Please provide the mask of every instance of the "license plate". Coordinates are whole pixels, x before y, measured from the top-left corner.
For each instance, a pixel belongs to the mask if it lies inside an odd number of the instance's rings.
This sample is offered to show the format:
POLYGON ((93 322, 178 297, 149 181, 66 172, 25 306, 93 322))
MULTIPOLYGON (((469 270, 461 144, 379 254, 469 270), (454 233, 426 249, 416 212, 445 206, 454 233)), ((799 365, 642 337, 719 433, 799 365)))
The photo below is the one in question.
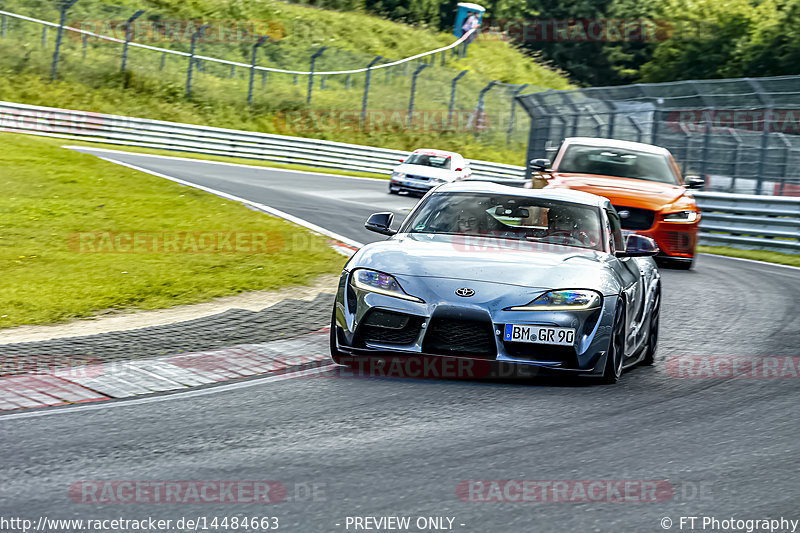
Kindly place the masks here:
POLYGON ((574 344, 575 332, 575 328, 570 328, 546 326, 523 325, 505 324, 504 340, 512 342, 520 342, 567 346, 571 346, 574 344))

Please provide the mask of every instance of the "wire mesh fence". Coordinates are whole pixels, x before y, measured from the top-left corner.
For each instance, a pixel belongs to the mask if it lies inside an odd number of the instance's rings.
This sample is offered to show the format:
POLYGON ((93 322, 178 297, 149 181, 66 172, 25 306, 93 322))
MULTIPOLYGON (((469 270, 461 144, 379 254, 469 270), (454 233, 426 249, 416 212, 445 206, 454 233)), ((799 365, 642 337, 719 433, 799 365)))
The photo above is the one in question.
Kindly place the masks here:
POLYGON ((611 138, 648 143, 667 147, 680 163, 685 174, 702 174, 709 190, 759 194, 800 195, 800 76, 780 77, 693 81, 543 92, 523 96, 518 100, 532 118, 527 159, 547 157, 565 137, 586 136, 611 138))
POLYGON ((97 19, 97 6, 92 7, 93 20, 88 20, 80 2, 69 9, 61 43, 57 45, 59 9, 49 2, 40 2, 23 13, 5 11, 0 16, 0 66, 102 88, 146 87, 166 104, 181 98, 231 109, 248 108, 253 115, 270 119, 269 132, 334 139, 343 130, 415 134, 447 132, 468 135, 479 143, 525 153, 529 120, 513 100, 522 89, 529 93, 543 88, 500 83, 457 68, 456 59, 466 51, 461 46, 387 67, 381 66, 397 60, 331 47, 310 46, 298 38, 280 39, 281 27, 233 21, 170 21, 123 6, 104 6, 102 20, 97 19), (324 73, 369 67, 368 71, 334 74, 324 73), (259 31, 273 32, 271 38, 259 40, 259 31), (297 70, 302 73, 277 72, 265 69, 297 70), (116 40, 101 39, 95 35, 109 36, 116 40))

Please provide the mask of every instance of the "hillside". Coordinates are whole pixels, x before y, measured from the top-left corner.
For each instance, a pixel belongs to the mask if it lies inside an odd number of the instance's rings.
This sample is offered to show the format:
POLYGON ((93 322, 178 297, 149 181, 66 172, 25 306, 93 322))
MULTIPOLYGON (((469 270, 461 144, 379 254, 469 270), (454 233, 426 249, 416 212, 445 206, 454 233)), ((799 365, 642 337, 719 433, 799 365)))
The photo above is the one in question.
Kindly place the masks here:
MULTIPOLYGON (((478 132, 466 130, 467 117, 477 104, 479 91, 494 79, 507 84, 529 84, 530 90, 569 87, 567 79, 503 41, 474 42, 464 59, 447 52, 445 67, 438 53, 418 80, 414 108, 442 120, 449 106, 451 80, 462 70, 469 71, 458 84, 454 131, 445 132, 429 127, 405 128, 402 123, 365 132, 335 122, 333 127, 287 127, 286 112, 308 110, 306 105, 308 77, 273 73, 256 79, 252 113, 247 105, 249 70, 210 63, 199 63, 194 75, 191 99, 185 97, 187 59, 130 47, 126 77, 120 74, 121 45, 90 39, 84 51, 80 38, 74 34, 64 37, 58 82, 48 83, 55 31, 50 31, 46 43, 42 43, 41 26, 12 19, 5 37, 0 39, 0 99, 35 104, 330 139, 404 149, 430 144, 461 151, 470 157, 519 163, 523 153, 528 121, 523 111, 518 108, 516 125, 509 135, 506 129, 513 87, 497 86, 485 97, 489 127, 478 132)), ((188 52, 193 20, 251 31, 249 35, 198 42, 196 54, 249 63, 254 31, 267 28, 274 38, 259 50, 259 65, 307 71, 311 55, 323 45, 329 47, 317 61, 316 71, 360 68, 377 55, 393 60, 444 46, 456 39, 447 33, 417 28, 358 12, 337 12, 267 0, 256 2, 197 0, 185 4, 174 0, 125 0, 112 4, 81 0, 69 11, 68 24, 120 37, 125 35, 119 25, 139 8, 147 10, 135 27, 143 43, 188 52), (180 39, 154 39, 151 30, 157 22, 182 24, 183 33, 180 39)), ((378 70, 373 74, 369 100, 371 113, 402 116, 407 109, 413 72, 422 62, 378 70)), ((341 75, 315 79, 312 112, 360 112, 365 74, 356 74, 349 81, 341 75)), ((57 2, 38 0, 8 0, 5 10, 48 20, 58 20, 57 2)))

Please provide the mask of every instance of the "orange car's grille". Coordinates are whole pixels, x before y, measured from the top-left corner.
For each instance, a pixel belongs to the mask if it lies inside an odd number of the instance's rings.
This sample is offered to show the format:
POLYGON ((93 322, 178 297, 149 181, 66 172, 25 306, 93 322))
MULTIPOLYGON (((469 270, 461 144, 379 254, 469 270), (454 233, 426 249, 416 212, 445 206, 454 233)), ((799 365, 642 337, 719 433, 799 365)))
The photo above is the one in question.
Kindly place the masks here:
POLYGON ((672 231, 662 232, 659 236, 660 246, 668 253, 690 253, 692 250, 692 237, 689 233, 685 233, 672 231))
POLYGON ((616 205, 614 206, 620 216, 622 228, 628 230, 649 230, 653 225, 655 217, 655 211, 639 208, 616 205))

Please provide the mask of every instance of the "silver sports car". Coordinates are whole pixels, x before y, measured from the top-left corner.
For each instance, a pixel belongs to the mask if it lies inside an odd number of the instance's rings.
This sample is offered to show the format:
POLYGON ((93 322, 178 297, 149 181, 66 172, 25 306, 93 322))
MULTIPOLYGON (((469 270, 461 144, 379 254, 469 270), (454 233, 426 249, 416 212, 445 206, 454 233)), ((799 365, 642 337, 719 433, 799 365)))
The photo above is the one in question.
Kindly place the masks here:
POLYGON ((534 371, 596 376, 609 384, 617 381, 624 369, 638 363, 652 364, 657 343, 660 302, 660 274, 652 257, 658 250, 652 239, 636 234, 623 234, 615 209, 606 198, 573 190, 528 190, 481 182, 461 182, 435 187, 415 207, 396 231, 391 229, 392 213, 375 213, 366 221, 366 227, 391 238, 364 246, 346 264, 340 278, 331 325, 331 354, 336 363, 350 364, 368 358, 403 355, 470 359, 536 367, 534 371))

